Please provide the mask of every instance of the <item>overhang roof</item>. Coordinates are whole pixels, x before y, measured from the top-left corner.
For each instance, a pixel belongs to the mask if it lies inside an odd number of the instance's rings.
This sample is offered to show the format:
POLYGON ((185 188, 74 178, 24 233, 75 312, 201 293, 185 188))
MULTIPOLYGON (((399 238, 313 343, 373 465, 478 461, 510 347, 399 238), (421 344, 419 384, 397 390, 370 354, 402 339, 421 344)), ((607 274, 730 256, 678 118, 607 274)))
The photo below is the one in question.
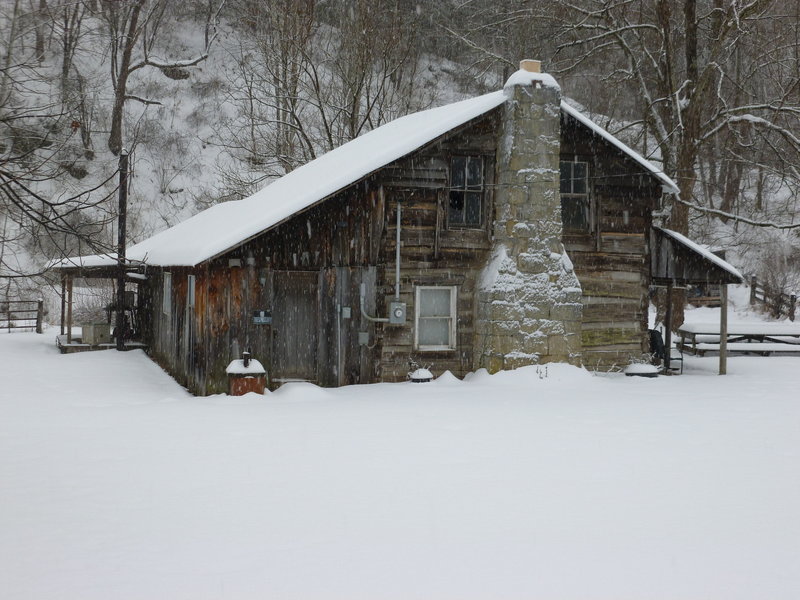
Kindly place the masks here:
MULTIPOLYGON (((325 154, 280 178, 248 198, 216 205, 129 248, 126 253, 127 259, 153 266, 195 266, 238 246, 365 178, 377 170, 415 151, 450 131, 497 108, 509 98, 503 91, 497 91, 474 98, 404 116, 365 134, 325 154)), ((677 186, 656 167, 575 109, 563 102, 560 109, 617 147, 660 181, 666 191, 677 194, 677 186)), ((51 267, 57 269, 87 268, 105 266, 111 257, 97 256, 53 261, 51 267)))
POLYGON ((671 283, 675 285, 700 284, 707 283, 734 284, 743 283, 744 279, 737 269, 718 256, 679 233, 668 229, 654 226, 652 230, 651 245, 651 277, 654 284, 661 285, 671 283))

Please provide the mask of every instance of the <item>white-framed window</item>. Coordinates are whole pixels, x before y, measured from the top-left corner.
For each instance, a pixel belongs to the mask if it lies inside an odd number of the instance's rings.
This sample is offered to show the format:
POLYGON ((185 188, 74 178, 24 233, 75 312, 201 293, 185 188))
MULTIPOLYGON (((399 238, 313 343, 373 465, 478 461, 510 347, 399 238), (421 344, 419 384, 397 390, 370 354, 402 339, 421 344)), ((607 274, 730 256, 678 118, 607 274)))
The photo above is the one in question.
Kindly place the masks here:
POLYGON ((415 326, 414 333, 415 349, 423 351, 431 351, 452 350, 456 349, 457 286, 416 286, 415 291, 415 326))
POLYGON ((565 231, 580 232, 589 232, 591 223, 590 216, 590 206, 588 176, 588 163, 580 161, 560 161, 560 188, 562 215, 562 221, 565 231))
POLYGON ((195 306, 195 295, 196 279, 195 275, 187 275, 187 307, 192 308, 195 306))
POLYGON ((163 315, 170 315, 171 313, 172 278, 170 272, 164 272, 163 275, 162 310, 163 315))

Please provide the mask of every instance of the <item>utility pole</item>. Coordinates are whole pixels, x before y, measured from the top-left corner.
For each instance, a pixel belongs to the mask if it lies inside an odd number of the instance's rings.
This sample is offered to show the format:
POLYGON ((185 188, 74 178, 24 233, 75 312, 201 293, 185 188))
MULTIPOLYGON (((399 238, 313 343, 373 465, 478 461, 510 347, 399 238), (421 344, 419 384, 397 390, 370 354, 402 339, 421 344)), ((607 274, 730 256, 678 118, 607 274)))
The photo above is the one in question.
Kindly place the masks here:
POLYGON ((126 237, 127 200, 128 178, 128 153, 124 148, 119 155, 119 199, 118 222, 118 247, 117 251, 118 259, 116 313, 116 348, 119 352, 124 350, 124 321, 125 311, 126 237))

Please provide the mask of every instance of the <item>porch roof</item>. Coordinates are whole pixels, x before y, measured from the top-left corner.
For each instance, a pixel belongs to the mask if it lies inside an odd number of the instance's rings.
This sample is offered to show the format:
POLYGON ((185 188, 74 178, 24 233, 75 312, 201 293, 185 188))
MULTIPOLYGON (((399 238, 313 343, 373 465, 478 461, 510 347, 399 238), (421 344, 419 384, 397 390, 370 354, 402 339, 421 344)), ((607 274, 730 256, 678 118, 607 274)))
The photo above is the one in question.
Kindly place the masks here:
POLYGON ((670 283, 674 285, 700 284, 705 283, 733 284, 743 283, 744 279, 737 269, 718 256, 679 233, 665 228, 654 226, 652 230, 651 247, 651 275, 654 285, 664 285, 670 283))

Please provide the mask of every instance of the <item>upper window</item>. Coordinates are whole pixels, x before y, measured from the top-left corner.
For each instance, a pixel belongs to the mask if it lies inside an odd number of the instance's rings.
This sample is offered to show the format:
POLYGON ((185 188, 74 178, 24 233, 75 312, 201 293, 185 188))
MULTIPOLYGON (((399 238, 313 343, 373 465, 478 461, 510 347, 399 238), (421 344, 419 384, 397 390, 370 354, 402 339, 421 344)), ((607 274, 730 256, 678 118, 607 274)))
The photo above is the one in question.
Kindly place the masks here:
POLYGON ((426 351, 445 350, 453 350, 456 346, 456 299, 457 295, 455 286, 418 286, 416 290, 415 323, 415 349, 426 351))
POLYGON ((479 156, 456 156, 451 159, 449 201, 447 219, 448 227, 482 228, 483 220, 484 177, 483 158, 479 156))
POLYGON ((590 225, 588 171, 588 162, 573 162, 561 161, 560 166, 560 189, 563 227, 567 231, 589 231, 590 225))

